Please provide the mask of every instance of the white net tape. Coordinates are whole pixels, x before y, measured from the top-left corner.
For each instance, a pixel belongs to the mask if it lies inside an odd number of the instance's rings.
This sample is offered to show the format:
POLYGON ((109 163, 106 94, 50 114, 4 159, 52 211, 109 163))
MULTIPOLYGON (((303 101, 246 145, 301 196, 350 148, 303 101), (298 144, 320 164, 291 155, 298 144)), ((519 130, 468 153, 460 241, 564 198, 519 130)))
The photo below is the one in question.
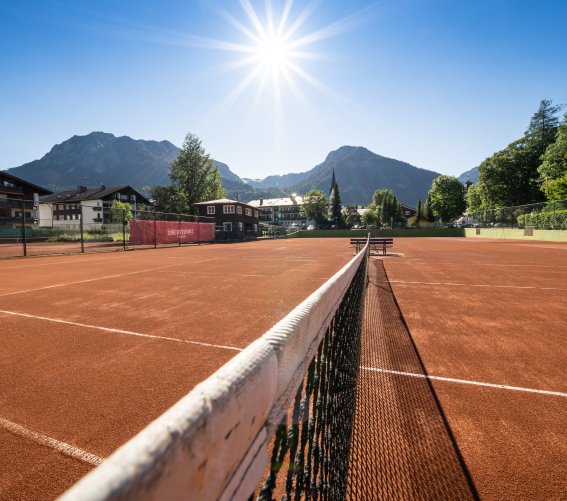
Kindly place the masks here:
POLYGON ((260 338, 236 356, 128 442, 60 497, 60 501, 83 500, 182 500, 247 499, 259 483, 268 464, 267 448, 275 428, 289 407, 311 359, 365 255, 366 247, 329 280, 260 338))

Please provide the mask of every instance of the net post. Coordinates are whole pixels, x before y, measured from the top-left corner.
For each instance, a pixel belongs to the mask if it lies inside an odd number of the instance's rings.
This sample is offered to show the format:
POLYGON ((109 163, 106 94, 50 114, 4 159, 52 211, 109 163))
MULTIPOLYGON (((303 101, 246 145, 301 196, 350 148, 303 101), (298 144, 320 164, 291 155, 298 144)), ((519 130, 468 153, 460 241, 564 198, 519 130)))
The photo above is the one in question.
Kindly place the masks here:
POLYGON ((27 240, 26 236, 25 219, 25 202, 23 198, 21 200, 21 228, 23 247, 23 254, 25 258, 27 255, 27 240))

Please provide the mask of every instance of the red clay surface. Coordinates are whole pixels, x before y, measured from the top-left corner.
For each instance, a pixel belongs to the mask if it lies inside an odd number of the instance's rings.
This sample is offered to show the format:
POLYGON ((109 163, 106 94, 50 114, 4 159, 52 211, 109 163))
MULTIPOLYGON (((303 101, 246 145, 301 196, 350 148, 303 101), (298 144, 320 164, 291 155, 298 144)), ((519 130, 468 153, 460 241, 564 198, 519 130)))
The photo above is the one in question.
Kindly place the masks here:
POLYGON ((53 499, 94 466, 67 456, 29 435, 33 432, 105 458, 243 348, 267 330, 350 260, 352 252, 343 240, 308 241, 291 239, 226 245, 214 245, 104 254, 61 256, 0 262, 0 469, 0 499, 53 499), (9 430, 11 422, 29 431, 27 437, 9 430))
MULTIPOLYGON (((392 251, 398 255, 382 260, 387 276, 382 278, 383 287, 391 286, 427 374, 431 376, 556 392, 561 395, 538 393, 431 379, 432 384, 479 496, 484 499, 567 499, 567 343, 567 244, 463 239, 419 239, 397 238, 392 251)), ((419 373, 418 369, 400 363, 394 356, 376 361, 380 369, 419 373)), ((410 376, 374 373, 375 378, 408 380, 410 376)))

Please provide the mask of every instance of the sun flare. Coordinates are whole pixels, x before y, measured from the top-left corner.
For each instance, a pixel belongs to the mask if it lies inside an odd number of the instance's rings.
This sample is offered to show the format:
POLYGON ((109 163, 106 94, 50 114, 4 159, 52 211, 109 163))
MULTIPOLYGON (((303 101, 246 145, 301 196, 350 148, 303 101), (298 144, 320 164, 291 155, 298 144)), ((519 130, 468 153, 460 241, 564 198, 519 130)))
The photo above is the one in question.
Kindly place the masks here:
POLYGON ((291 57, 290 50, 283 39, 275 35, 273 35, 260 40, 256 48, 259 62, 265 66, 273 70, 279 70, 288 65, 289 61, 291 57))

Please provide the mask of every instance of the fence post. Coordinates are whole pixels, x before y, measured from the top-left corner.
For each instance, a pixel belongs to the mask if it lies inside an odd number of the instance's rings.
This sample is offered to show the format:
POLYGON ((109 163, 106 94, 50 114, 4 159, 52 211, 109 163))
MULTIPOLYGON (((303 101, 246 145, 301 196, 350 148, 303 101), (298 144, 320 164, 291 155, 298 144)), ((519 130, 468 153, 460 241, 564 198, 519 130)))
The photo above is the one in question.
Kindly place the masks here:
POLYGON ((26 236, 25 219, 25 202, 23 198, 21 200, 21 230, 22 234, 23 250, 23 254, 25 258, 27 255, 27 240, 26 236))
POLYGON ((81 249, 81 253, 84 253, 84 219, 83 206, 81 203, 80 208, 80 237, 81 249))
POLYGON ((127 225, 126 216, 127 214, 126 209, 122 209, 122 223, 123 229, 122 227, 123 245, 123 250, 126 250, 126 223, 127 225))
POLYGON ((154 248, 157 248, 157 213, 154 213, 154 248))
POLYGON ((178 245, 180 248, 181 244, 181 236, 182 238, 181 231, 181 215, 179 215, 177 216, 178 220, 178 245))

